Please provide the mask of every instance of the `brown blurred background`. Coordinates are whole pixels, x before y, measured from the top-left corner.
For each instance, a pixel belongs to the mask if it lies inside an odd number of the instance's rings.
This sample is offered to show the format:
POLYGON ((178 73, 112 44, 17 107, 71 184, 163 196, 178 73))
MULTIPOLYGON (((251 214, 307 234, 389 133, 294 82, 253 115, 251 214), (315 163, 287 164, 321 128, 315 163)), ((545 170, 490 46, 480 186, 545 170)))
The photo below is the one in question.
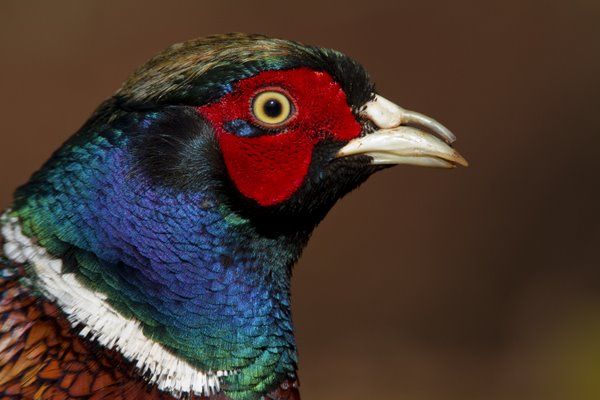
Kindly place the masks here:
POLYGON ((600 4, 596 0, 563 2, 503 0, 483 1, 300 1, 239 2, 219 1, 61 1, 45 2, 4 0, 0 4, 0 65, 2 125, 0 132, 0 209, 10 205, 11 193, 82 123, 100 101, 109 96, 135 67, 171 43, 214 33, 234 31, 258 32, 339 49, 358 59, 370 70, 381 94, 404 106, 439 118, 459 136, 457 146, 472 164, 468 169, 448 171, 398 167, 381 173, 339 203, 317 230, 295 273, 294 308, 299 344, 304 399, 600 399, 600 227, 598 183, 600 156, 600 4))

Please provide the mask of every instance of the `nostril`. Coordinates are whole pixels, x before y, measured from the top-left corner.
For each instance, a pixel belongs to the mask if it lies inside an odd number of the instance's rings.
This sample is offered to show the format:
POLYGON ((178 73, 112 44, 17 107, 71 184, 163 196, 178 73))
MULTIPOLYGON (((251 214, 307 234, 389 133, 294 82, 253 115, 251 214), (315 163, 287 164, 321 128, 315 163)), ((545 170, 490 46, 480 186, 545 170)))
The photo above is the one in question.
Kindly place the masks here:
POLYGON ((398 127, 402 125, 408 125, 424 129, 435 134, 442 139, 448 144, 453 143, 456 139, 454 134, 439 122, 432 118, 417 112, 404 109, 381 96, 376 95, 374 99, 368 102, 361 111, 361 116, 370 121, 379 129, 389 129, 398 127))

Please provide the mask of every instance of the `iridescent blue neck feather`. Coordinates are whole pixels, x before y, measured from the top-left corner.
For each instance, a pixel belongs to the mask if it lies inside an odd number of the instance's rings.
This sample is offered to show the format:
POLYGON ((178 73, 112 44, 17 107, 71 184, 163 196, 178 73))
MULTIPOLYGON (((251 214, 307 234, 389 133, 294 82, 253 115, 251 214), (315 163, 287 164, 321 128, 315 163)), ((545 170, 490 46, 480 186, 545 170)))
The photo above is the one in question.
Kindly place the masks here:
MULTIPOLYGON (((260 233, 249 220, 232 211, 218 196, 218 190, 186 191, 156 184, 138 170, 132 136, 105 121, 91 124, 72 139, 17 193, 14 209, 27 235, 36 238, 51 254, 61 257, 85 284, 106 294, 111 304, 124 315, 141 321, 145 335, 162 344, 182 358, 204 370, 237 370, 239 374, 226 378, 230 393, 258 392, 296 374, 296 353, 290 311, 290 269, 308 238, 308 234, 281 235, 260 233)), ((149 129, 158 115, 146 113, 126 118, 129 132, 135 124, 137 131, 149 129)))

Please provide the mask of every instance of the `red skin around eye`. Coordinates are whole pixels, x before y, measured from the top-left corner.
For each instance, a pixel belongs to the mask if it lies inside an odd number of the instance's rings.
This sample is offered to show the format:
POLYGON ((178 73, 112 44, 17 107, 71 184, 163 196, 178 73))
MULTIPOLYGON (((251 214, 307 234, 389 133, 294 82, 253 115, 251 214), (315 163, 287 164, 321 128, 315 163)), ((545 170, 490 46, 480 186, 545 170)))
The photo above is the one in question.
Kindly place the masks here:
POLYGON ((361 127, 352 113, 342 89, 327 73, 312 70, 307 67, 283 71, 266 71, 238 82, 234 85, 233 90, 214 103, 199 107, 198 110, 212 125, 221 148, 228 173, 240 192, 263 206, 271 206, 286 200, 302 185, 308 171, 315 145, 327 135, 331 139, 346 142, 360 135, 361 127), (229 121, 241 119, 253 124, 251 104, 254 95, 263 88, 280 88, 290 96, 295 106, 295 116, 273 134, 254 137, 241 137, 226 131, 223 126, 229 121))

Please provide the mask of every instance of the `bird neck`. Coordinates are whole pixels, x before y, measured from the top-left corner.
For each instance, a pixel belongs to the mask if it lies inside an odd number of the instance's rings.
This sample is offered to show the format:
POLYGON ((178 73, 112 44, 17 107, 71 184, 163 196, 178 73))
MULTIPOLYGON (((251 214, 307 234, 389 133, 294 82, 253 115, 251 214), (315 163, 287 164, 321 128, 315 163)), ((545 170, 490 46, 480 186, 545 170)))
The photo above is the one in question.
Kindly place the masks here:
POLYGON ((11 239, 21 250, 13 256, 29 262, 32 280, 40 291, 58 303, 73 324, 105 346, 118 349, 127 358, 139 364, 141 371, 162 389, 172 392, 215 393, 223 383, 232 397, 249 398, 295 376, 296 352, 290 309, 290 286, 291 268, 308 239, 309 231, 284 234, 266 233, 227 207, 213 192, 179 192, 171 188, 155 186, 141 176, 132 173, 135 163, 119 130, 86 141, 84 145, 68 142, 17 194, 13 212, 3 225, 12 227, 11 239))

